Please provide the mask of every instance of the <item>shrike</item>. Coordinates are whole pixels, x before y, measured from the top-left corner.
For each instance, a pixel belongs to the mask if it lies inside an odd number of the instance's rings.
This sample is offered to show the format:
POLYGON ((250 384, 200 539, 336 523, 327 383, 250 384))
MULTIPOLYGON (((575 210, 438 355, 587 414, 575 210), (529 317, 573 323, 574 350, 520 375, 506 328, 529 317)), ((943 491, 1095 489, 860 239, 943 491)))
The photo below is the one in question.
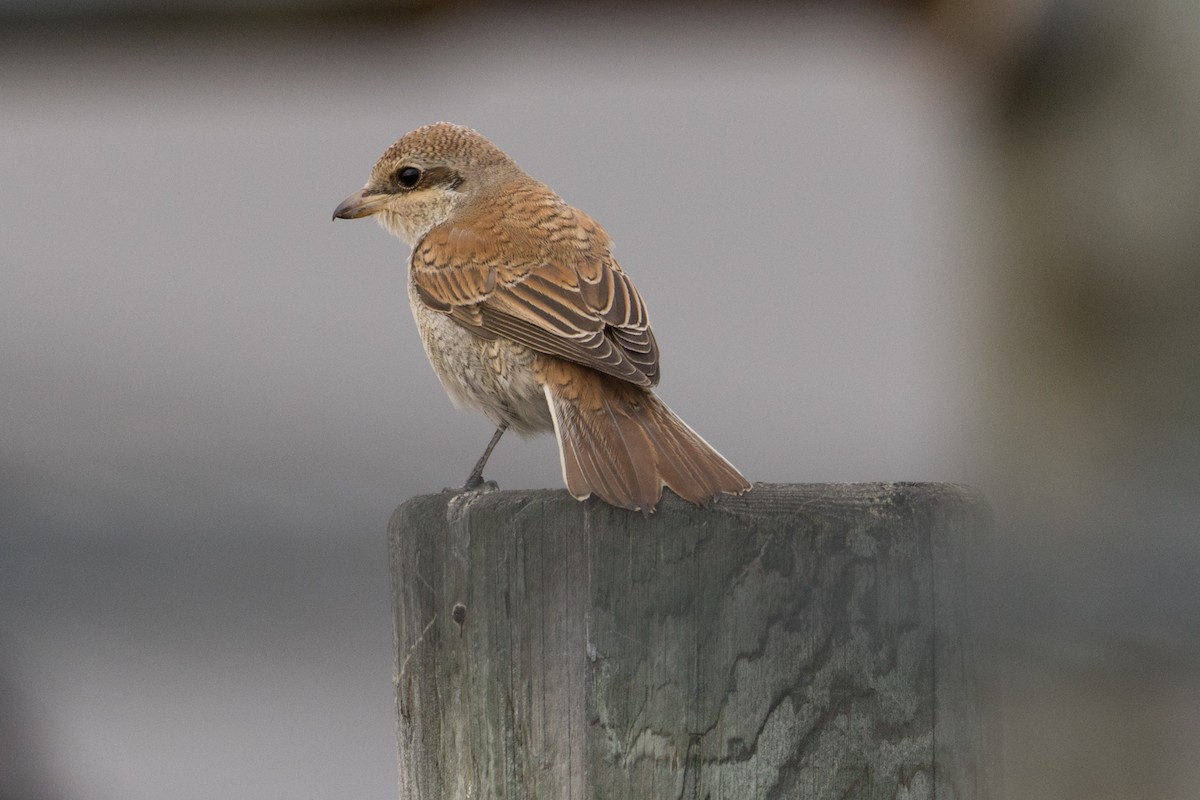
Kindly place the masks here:
POLYGON ((600 225, 523 171, 511 158, 474 130, 440 122, 408 133, 383 153, 366 184, 337 207, 334 218, 351 219, 369 216, 412 247, 408 295, 424 348, 438 377, 455 405, 480 409, 498 428, 463 488, 478 488, 487 458, 507 428, 526 434, 554 430, 568 492, 581 501, 593 493, 614 506, 652 512, 665 486, 687 501, 701 504, 723 493, 737 494, 751 489, 747 479, 668 408, 651 390, 659 381, 659 353, 642 298, 611 253, 611 239, 600 225))

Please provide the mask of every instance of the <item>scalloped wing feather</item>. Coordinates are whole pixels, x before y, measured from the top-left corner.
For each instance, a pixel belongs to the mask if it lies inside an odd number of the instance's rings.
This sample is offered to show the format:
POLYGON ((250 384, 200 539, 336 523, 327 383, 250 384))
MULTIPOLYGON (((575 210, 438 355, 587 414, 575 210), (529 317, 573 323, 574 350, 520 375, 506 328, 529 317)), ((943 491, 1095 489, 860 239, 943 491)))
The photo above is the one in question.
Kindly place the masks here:
POLYGON ((608 252, 608 236, 591 219, 564 205, 555 216, 542 207, 533 234, 516 235, 494 212, 481 221, 436 227, 414 249, 411 275, 418 295, 425 304, 486 339, 504 337, 535 350, 595 369, 636 385, 654 386, 659 378, 658 351, 643 301, 631 281, 608 252), (531 238, 543 246, 531 249, 531 238), (538 238, 540 229, 552 232, 538 238), (529 254, 542 256, 533 262, 529 254))

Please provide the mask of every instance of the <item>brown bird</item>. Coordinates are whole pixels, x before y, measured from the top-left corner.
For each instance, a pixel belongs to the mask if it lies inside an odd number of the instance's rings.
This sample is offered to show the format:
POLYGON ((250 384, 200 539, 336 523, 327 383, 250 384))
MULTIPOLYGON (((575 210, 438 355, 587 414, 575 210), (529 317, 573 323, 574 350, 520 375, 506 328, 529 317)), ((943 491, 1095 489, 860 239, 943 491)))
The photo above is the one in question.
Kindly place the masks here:
POLYGON ((408 296, 429 361, 454 404, 481 410, 498 428, 463 489, 478 488, 488 456, 508 427, 525 434, 554 430, 565 480, 569 493, 581 500, 594 493, 613 506, 652 512, 665 485, 684 499, 699 505, 723 493, 742 493, 751 487, 744 477, 650 391, 659 381, 659 353, 642 298, 611 253, 611 240, 600 225, 523 171, 511 158, 473 129, 438 122, 406 134, 382 154, 365 186, 336 207, 334 218, 351 219, 374 215, 382 226, 411 246, 408 296))

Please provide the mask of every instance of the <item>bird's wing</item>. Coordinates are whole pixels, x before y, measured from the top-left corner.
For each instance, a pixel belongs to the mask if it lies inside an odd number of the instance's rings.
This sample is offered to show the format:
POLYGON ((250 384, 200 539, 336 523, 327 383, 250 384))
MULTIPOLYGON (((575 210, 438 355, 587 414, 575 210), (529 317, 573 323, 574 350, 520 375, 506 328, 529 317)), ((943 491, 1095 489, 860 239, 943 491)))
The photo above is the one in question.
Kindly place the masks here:
POLYGON ((485 339, 506 338, 537 351, 578 363, 641 386, 654 386, 659 380, 658 350, 641 296, 608 251, 607 235, 589 218, 570 208, 560 226, 569 232, 553 238, 541 236, 538 241, 495 226, 445 224, 432 230, 415 248, 412 263, 412 280, 420 300, 485 339))

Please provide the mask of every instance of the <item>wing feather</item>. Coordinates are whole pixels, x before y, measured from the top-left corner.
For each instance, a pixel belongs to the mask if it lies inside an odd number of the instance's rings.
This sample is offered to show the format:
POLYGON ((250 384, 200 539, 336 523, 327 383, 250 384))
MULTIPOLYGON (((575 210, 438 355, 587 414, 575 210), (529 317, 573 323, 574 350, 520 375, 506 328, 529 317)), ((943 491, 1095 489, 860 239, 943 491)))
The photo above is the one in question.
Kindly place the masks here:
POLYGON ((541 238, 506 230, 503 214, 493 213, 488 219, 434 228, 414 249, 410 275, 420 301, 484 338, 504 337, 535 350, 583 365, 638 385, 654 386, 659 378, 658 351, 641 296, 609 252, 609 238, 595 222, 558 201, 561 206, 538 207, 538 223, 554 233, 541 238))

